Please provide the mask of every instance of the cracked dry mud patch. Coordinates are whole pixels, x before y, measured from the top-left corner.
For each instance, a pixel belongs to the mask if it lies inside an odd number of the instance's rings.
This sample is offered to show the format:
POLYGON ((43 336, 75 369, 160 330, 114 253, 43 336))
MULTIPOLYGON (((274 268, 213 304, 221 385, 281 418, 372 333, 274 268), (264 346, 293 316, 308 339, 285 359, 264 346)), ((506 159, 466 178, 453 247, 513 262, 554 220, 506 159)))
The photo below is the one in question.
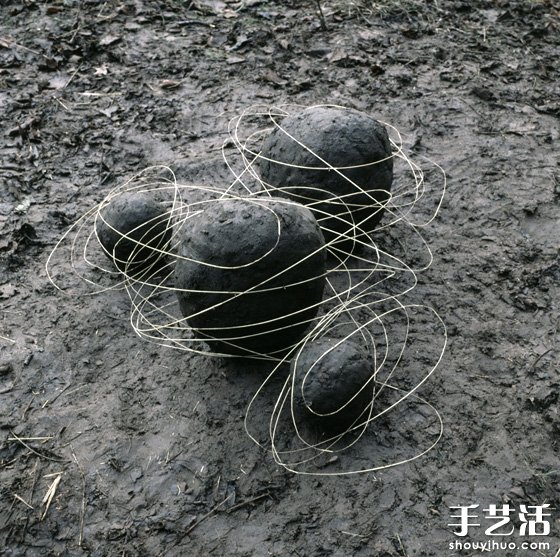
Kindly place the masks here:
MULTIPOLYGON (((558 156, 558 10, 550 1, 322 2, 327 30, 323 30, 314 2, 214 1, 0 2, 0 316, 0 553, 11 556, 90 555, 365 556, 369 557, 477 555, 448 549, 455 540, 449 508, 454 505, 560 505, 559 438, 559 238, 560 194, 558 156), (449 188, 440 214, 425 232, 436 259, 412 295, 417 302, 432 305, 448 325, 449 345, 442 364, 420 393, 439 409, 445 422, 444 438, 432 452, 415 462, 370 475, 317 478, 293 475, 275 465, 269 453, 253 444, 242 429, 246 405, 267 371, 261 366, 181 354, 140 340, 129 326, 129 298, 120 290, 93 296, 64 296, 45 277, 45 259, 68 225, 131 175, 152 164, 168 164, 180 179, 200 163, 200 181, 212 183, 217 177, 204 172, 206 162, 219 156, 229 119, 253 103, 277 104, 284 102, 310 105, 325 102, 357 108, 397 127, 414 155, 432 158, 447 171, 449 188), (47 510, 43 498, 55 480, 57 488, 47 510)), ((553 511, 547 551, 500 550, 496 556, 555 556, 560 543, 559 511, 553 511)), ((407 416, 399 413, 378 428, 381 441, 391 436, 407 416)), ((409 260, 414 260, 416 245, 392 233, 377 240, 407 247, 409 260)), ((80 291, 70 264, 56 279, 66 287, 80 291)), ((471 529, 468 541, 486 540, 483 526, 471 529)), ((410 355, 410 365, 423 356, 421 350, 410 355)), ((516 532, 507 541, 522 542, 516 532)))

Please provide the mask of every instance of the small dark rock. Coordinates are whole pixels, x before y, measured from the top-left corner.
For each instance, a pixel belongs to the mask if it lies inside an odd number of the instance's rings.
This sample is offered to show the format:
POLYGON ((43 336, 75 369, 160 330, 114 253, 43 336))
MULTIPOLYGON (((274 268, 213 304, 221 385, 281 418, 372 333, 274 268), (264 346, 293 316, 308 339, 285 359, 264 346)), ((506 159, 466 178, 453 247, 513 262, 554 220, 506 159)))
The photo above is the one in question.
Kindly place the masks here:
POLYGON ((120 270, 130 276, 137 278, 149 272, 154 272, 162 268, 165 262, 165 256, 157 250, 165 250, 169 243, 171 236, 169 217, 164 207, 153 199, 148 193, 142 193, 126 192, 113 199, 102 209, 97 217, 95 227, 98 238, 107 255, 111 258, 120 270))
POLYGON ((373 357, 359 344, 351 339, 343 340, 326 337, 306 344, 292 362, 291 370, 294 375, 294 410, 296 417, 317 422, 324 430, 335 431, 344 430, 362 417, 366 418, 364 414, 373 398, 373 383, 365 384, 372 379, 374 371, 373 357))
POLYGON ((485 87, 476 86, 471 89, 471 93, 482 100, 487 101, 493 101, 497 99, 493 91, 485 87))

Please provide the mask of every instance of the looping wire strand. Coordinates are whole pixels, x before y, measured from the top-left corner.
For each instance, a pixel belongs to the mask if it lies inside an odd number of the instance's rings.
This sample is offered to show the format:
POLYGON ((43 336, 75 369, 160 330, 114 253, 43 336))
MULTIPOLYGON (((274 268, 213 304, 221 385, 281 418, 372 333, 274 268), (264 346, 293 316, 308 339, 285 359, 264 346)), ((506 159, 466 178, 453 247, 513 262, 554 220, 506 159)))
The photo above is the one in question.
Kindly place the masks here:
MULTIPOLYGON (((270 354, 249 350, 243 356, 273 362, 273 370, 252 397, 245 412, 245 431, 254 442, 269 449, 276 463, 297 474, 338 475, 373 472, 415 460, 430 451, 443 435, 443 421, 438 411, 417 392, 439 366, 448 342, 444 322, 433 308, 404 301, 418 284, 418 273, 430 267, 434 257, 420 230, 431 224, 439 212, 446 189, 446 174, 440 166, 422 156, 423 162, 440 173, 441 181, 434 186, 427 183, 425 170, 406 152, 402 135, 393 125, 381 122, 389 130, 393 159, 400 172, 387 201, 378 205, 385 217, 373 233, 364 229, 364 222, 354 222, 343 238, 332 239, 325 247, 329 254, 328 272, 304 280, 325 280, 325 292, 315 318, 307 318, 308 331, 283 354, 270 354), (270 385, 292 360, 296 361, 309 344, 325 337, 337 337, 341 344, 351 338, 366 348, 374 359, 369 380, 353 396, 371 389, 371 401, 354 423, 343 431, 317 440, 308 434, 305 424, 300 424, 293 407, 297 388, 293 370, 286 376, 270 410, 265 432, 254 424, 263 422, 261 414, 270 385), (408 406, 410 413, 421 407, 428 410, 426 436, 410 454, 378 462, 355 466, 353 456, 338 460, 338 469, 326 471, 318 467, 325 456, 355 454, 373 429, 391 413, 408 406), (432 348, 422 361, 424 369, 411 376, 403 363, 412 343, 422 343, 429 335, 432 348), (397 255, 382 246, 392 231, 393 244, 402 244, 400 235, 415 246, 415 265, 404 261, 409 252, 397 255), (428 198, 435 208, 427 216, 415 216, 426 212, 421 203, 428 198), (349 251, 343 241, 350 239, 359 247, 349 251), (437 344, 433 336, 437 330, 440 340, 437 344)), ((267 106, 254 105, 229 121, 229 138, 222 147, 222 162, 230 177, 222 188, 194 182, 180 183, 171 169, 163 166, 148 167, 109 192, 100 203, 86 212, 65 232, 49 255, 46 266, 48 278, 59 291, 74 295, 77 285, 64 286, 68 261, 79 282, 86 285, 88 295, 119 289, 126 291, 130 301, 130 324, 139 337, 167 347, 204 356, 237 357, 213 350, 205 341, 205 335, 212 335, 212 329, 194 331, 188 324, 193 315, 184 316, 180 313, 173 279, 175 263, 180 259, 179 248, 182 227, 213 204, 239 199, 266 208, 277 221, 277 242, 253 261, 226 267, 194 259, 198 263, 230 272, 253 266, 267 257, 277 246, 283 231, 279 217, 266 203, 272 197, 286 204, 298 204, 289 198, 276 197, 281 191, 262 180, 258 170, 261 140, 273 129, 283 130, 281 119, 305 107, 295 105, 267 106), (140 275, 130 272, 133 261, 124 262, 121 269, 112 268, 105 256, 113 256, 101 246, 96 223, 105 221, 104 210, 125 192, 150 193, 158 198, 166 209, 160 220, 169 234, 167 243, 154 249, 166 263, 156 271, 149 268, 140 275)), ((278 318, 227 328, 227 335, 219 337, 222 343, 235 345, 251 336, 250 326, 267 327, 271 334, 281 335, 285 327, 278 318)), ((242 296, 250 303, 252 292, 275 292, 271 280, 297 267, 297 262, 243 291, 219 291, 223 299, 204 311, 211 311, 242 296)), ((355 211, 367 207, 338 196, 316 206, 308 199, 320 225, 329 220, 328 203, 343 207, 352 220, 355 211)), ((355 190, 375 198, 341 171, 356 167, 337 168, 313 152, 322 165, 348 180, 355 190)), ((137 244, 130 257, 153 247, 129 234, 122 238, 137 244)), ((310 306, 283 316, 296 319, 310 306)), ((311 149, 290 135, 304 149, 311 149)), ((313 364, 305 376, 313 372, 313 364)))

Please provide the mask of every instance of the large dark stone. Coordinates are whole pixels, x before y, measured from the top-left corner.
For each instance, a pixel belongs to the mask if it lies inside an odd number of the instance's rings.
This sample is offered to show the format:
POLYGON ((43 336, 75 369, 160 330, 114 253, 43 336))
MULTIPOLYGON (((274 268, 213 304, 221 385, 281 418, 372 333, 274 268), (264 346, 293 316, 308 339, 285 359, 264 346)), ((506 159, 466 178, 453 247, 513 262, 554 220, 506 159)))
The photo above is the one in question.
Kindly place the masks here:
POLYGON ((176 288, 193 291, 177 291, 180 307, 189 324, 214 351, 229 354, 250 355, 250 351, 266 354, 281 352, 300 340, 310 322, 316 315, 323 295, 326 268, 324 238, 311 211, 301 205, 278 199, 259 198, 254 200, 230 199, 209 202, 204 211, 186 220, 181 231, 179 255, 176 266, 176 288))
POLYGON ((366 420, 368 407, 373 397, 373 383, 371 379, 374 373, 374 365, 373 358, 362 346, 352 339, 348 339, 339 344, 341 340, 326 337, 305 344, 292 362, 291 369, 294 376, 294 411, 296 419, 318 424, 322 430, 336 432, 343 431, 361 417, 366 420), (357 396, 353 398, 367 382, 368 384, 357 396))
POLYGON ((389 198, 393 175, 393 161, 390 141, 385 127, 367 114, 354 110, 331 107, 313 107, 279 121, 281 128, 276 128, 264 141, 258 162, 262 180, 275 188, 279 188, 278 194, 310 206, 318 219, 327 241, 337 240, 343 244, 345 235, 353 236, 352 227, 355 222, 365 231, 370 233, 380 221, 383 213, 383 206, 389 198), (330 166, 340 168, 339 172, 332 170, 330 166))
POLYGON ((100 212, 96 219, 95 225, 98 238, 106 253, 114 262, 118 269, 135 278, 146 277, 162 268, 166 258, 159 250, 165 251, 171 238, 171 230, 168 213, 163 206, 159 203, 148 193, 125 192, 112 199, 100 212))

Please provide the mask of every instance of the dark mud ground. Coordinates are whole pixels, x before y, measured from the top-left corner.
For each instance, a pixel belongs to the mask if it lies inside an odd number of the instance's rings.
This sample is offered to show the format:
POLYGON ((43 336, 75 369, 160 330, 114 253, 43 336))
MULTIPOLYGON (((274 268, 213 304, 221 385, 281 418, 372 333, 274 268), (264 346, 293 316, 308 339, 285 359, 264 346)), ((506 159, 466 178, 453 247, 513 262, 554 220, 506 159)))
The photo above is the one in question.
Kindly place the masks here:
MULTIPOLYGON (((56 2, 25 0, 0 3, 0 101, 2 129, 0 148, 0 553, 4 555, 45 555, 410 556, 479 555, 477 551, 451 550, 450 505, 560 505, 559 408, 560 191, 558 153, 560 111, 558 10, 549 0, 324 2, 325 30, 312 2, 151 2, 147 0, 56 2), (126 295, 120 292, 70 298, 55 290, 45 276, 46 257, 67 226, 125 178, 149 165, 163 163, 179 171, 219 155, 228 119, 255 102, 335 103, 362 109, 400 128, 411 151, 435 159, 448 172, 449 190, 439 216, 426 231, 436 262, 422 277, 412 299, 437 308, 449 328, 449 345, 443 362, 422 392, 442 413, 446 430, 437 448, 415 462, 366 476, 316 478, 287 473, 245 436, 242 422, 245 406, 261 375, 257 368, 182 354, 138 339, 128 322, 126 295), (42 501, 57 472, 63 472, 48 513, 42 501)), ((558 555, 560 525, 557 512, 550 519, 551 535, 531 540, 549 542, 548 550, 495 550, 494 556, 558 555)), ((487 541, 483 526, 471 529, 469 539, 487 541)), ((364 443, 350 456, 339 456, 359 466, 364 443)), ((68 263, 61 280, 69 286, 77 282, 68 263)), ((516 532, 497 541, 522 542, 515 517, 516 532)), ((382 426, 399 429, 399 418, 382 426)))

